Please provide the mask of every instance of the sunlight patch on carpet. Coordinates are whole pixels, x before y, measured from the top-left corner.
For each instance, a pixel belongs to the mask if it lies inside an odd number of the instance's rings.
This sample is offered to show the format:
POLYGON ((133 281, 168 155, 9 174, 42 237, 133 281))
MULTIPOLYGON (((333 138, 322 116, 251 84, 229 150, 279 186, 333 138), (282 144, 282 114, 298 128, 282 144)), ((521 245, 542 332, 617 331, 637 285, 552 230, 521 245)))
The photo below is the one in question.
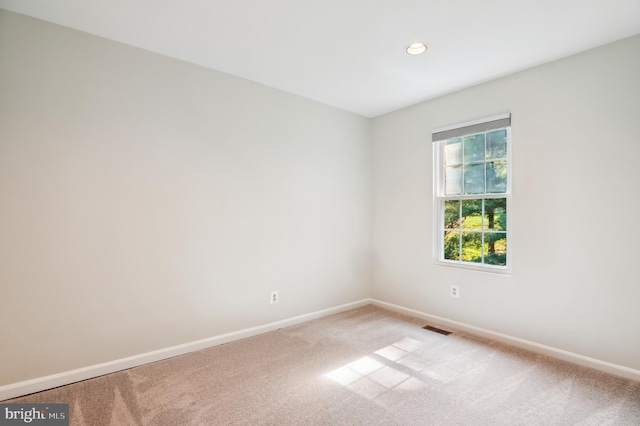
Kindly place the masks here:
POLYGON ((424 347, 423 343, 411 338, 406 337, 375 351, 372 355, 365 356, 325 374, 326 377, 356 393, 369 399, 373 400, 383 394, 395 390, 402 390, 419 389, 425 386, 419 372, 426 367, 426 360, 413 353, 424 347), (412 362, 402 362, 406 359, 412 362))

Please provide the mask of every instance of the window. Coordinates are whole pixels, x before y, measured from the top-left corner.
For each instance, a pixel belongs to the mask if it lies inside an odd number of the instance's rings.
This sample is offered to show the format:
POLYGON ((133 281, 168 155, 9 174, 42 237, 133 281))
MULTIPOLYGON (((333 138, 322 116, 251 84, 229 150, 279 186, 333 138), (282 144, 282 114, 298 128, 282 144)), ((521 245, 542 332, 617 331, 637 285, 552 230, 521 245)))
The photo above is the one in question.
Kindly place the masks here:
POLYGON ((439 130, 433 132, 435 198, 437 239, 436 252, 438 262, 454 265, 479 267, 488 269, 507 270, 510 262, 508 250, 508 208, 510 197, 510 115, 502 116, 439 130))

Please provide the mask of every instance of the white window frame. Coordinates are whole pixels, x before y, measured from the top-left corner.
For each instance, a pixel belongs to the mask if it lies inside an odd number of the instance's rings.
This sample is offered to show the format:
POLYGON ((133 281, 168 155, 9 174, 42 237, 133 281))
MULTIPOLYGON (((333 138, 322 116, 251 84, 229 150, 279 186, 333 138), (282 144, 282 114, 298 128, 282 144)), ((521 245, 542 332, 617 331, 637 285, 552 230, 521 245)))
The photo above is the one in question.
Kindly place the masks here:
POLYGON ((512 163, 511 114, 500 115, 445 127, 433 130, 433 169, 434 239, 434 263, 438 265, 493 273, 510 274, 513 256, 513 244, 511 226, 513 211, 511 199, 512 191, 512 163), (444 259, 444 200, 487 199, 491 198, 506 198, 507 212, 506 233, 507 247, 506 266, 444 259), (506 191, 502 193, 487 193, 466 195, 462 194, 453 196, 444 194, 444 142, 451 137, 450 134, 457 136, 467 136, 488 131, 497 130, 505 127, 507 131, 507 174, 506 191), (496 125, 491 123, 499 123, 507 121, 507 125, 496 125))

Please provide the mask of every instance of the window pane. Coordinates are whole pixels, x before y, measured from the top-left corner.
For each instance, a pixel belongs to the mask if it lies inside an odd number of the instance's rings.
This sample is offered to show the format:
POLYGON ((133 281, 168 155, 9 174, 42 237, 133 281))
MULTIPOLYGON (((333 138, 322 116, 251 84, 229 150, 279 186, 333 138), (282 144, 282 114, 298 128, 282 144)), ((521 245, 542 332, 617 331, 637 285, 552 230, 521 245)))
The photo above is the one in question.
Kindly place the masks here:
POLYGON ((445 195, 457 195, 461 193, 462 189, 462 185, 461 181, 462 177, 461 166, 457 166, 453 167, 445 167, 445 195))
POLYGON ((506 158, 507 150, 507 133, 506 129, 502 129, 494 131, 487 133, 486 156, 486 160, 506 158))
POLYGON ((510 132, 508 127, 447 139, 434 144, 434 165, 437 171, 437 191, 435 200, 439 206, 439 251, 437 258, 451 264, 482 267, 493 269, 507 265, 507 196, 510 167, 508 156, 510 132))
POLYGON ((506 209, 506 198, 499 198, 497 199, 486 199, 485 204, 484 223, 485 229, 505 231, 507 218, 506 209))
POLYGON ((444 225, 444 229, 456 229, 460 227, 460 200, 448 200, 444 202, 445 213, 444 225))
POLYGON ((464 163, 467 163, 480 161, 484 161, 485 148, 484 139, 484 133, 480 133, 482 134, 478 134, 464 137, 464 163))
POLYGON ((458 137, 457 138, 447 139, 445 146, 445 165, 454 165, 461 164, 462 156, 462 138, 458 137))
POLYGON ((507 164, 506 160, 500 160, 502 161, 487 162, 486 177, 486 188, 487 193, 502 193, 506 192, 507 186, 507 164))
POLYGON ((484 187, 485 181, 484 170, 485 166, 484 163, 466 166, 465 165, 464 174, 464 194, 480 194, 486 192, 484 187))
POLYGON ((487 232, 485 235, 485 250, 484 255, 486 264, 506 266, 507 247, 506 233, 500 232, 487 232))
POLYGON ((469 262, 474 262, 478 263, 482 262, 482 234, 478 232, 462 232, 462 251, 461 255, 462 261, 469 262))
POLYGON ((444 259, 449 260, 459 260, 459 239, 460 235, 459 231, 444 231, 444 259))
POLYGON ((462 229, 482 229, 482 202, 481 198, 476 200, 462 200, 462 229))

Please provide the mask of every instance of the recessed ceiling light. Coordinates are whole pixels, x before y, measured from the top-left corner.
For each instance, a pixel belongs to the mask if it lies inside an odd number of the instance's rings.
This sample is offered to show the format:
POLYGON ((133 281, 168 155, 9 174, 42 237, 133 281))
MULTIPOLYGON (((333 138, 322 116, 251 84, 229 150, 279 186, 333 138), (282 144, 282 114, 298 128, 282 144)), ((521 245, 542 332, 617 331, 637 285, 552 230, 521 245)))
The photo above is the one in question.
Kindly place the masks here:
POLYGON ((411 55, 417 55, 422 53, 426 51, 428 46, 424 43, 420 42, 410 44, 406 49, 406 52, 411 55))

